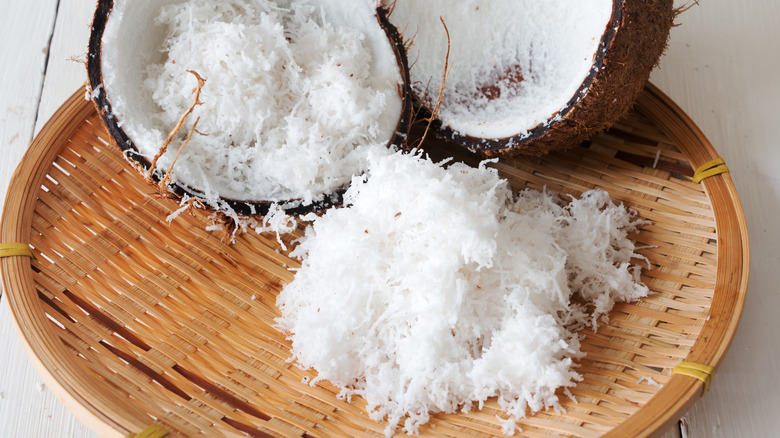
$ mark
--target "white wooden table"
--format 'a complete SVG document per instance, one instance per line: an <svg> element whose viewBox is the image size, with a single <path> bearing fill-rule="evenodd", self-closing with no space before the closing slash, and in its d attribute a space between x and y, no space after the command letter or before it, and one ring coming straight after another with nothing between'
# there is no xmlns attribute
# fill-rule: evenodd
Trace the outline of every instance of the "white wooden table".
<svg viewBox="0 0 780 438"><path fill-rule="evenodd" d="M674 99L696 121L730 167L746 213L751 240L751 280L742 321L731 348L714 381L713 389L686 414L682 426L666 431L665 437L780 437L780 323L780 292L780 229L776 226L780 212L780 91L780 2L776 0L703 0L676 20L682 25L673 29L669 49L651 80ZM61 103L87 79L82 65L68 59L84 56L94 0L0 0L0 193L0 199L4 199L10 177L31 140ZM4 299L0 316L0 435L12 437L83 437L94 436L46 389L29 363L11 325L7 306Z"/></svg>

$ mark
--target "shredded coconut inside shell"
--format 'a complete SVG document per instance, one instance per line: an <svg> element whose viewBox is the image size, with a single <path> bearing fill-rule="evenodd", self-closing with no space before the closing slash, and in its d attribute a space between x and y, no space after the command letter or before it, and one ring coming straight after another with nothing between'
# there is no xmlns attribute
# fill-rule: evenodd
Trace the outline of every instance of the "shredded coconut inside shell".
<svg viewBox="0 0 780 438"><path fill-rule="evenodd" d="M183 151L174 168L173 179L199 191L213 207L224 207L217 198L277 201L299 199L309 205L364 171L367 150L388 147L399 121L402 105L398 90L402 78L392 47L376 16L376 0L249 0L125 1L116 0L104 35L103 76L115 114L122 120L122 126L145 157L153 157L186 108L191 104L195 78L185 71L192 70L207 79L200 99L205 103L197 107L180 132L182 137L199 117L198 132ZM181 140L158 161L160 171L169 167Z"/></svg>
<svg viewBox="0 0 780 438"><path fill-rule="evenodd" d="M579 379L573 360L583 356L575 329L591 326L617 302L646 296L648 289L639 283L639 269L630 265L635 246L626 236L641 223L632 212L613 203L604 191L590 191L566 204L553 194L526 189L514 197L507 183L491 168L452 164L449 169L417 156L397 153L371 156L369 178L355 177L345 197L345 208L331 209L309 227L293 254L303 259L301 268L278 296L279 329L289 331L296 363L341 387L343 396L359 395L366 399L371 419L388 421L388 437L403 420L405 432L413 433L436 412L468 411L475 403L480 409L487 398L494 397L512 420L546 408L559 408L557 389L573 386ZM503 423L507 434L515 430L514 420Z"/></svg>

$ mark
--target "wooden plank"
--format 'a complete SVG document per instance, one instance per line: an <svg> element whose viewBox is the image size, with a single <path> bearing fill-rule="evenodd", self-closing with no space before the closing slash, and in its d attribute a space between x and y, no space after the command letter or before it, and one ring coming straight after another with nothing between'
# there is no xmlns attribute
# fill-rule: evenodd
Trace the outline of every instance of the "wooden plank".
<svg viewBox="0 0 780 438"><path fill-rule="evenodd" d="M0 189L4 197L11 175L33 137L59 106L85 79L84 67L66 59L72 56L83 54L86 50L91 12L94 8L94 0L39 0L23 2L0 0L0 6L4 12L4 18L0 20L0 37L4 42L0 47L0 139L2 158L0 162ZM68 437L94 437L87 427L75 418L44 384L29 362L12 326L7 303L0 305L0 355L3 359L3 371L0 375L0 419L4 436L53 438Z"/></svg>
<svg viewBox="0 0 780 438"><path fill-rule="evenodd" d="M53 28L57 5L57 0L43 0L31 2L22 2L10 0L1 0L0 5L4 17L0 26L0 64L0 146L3 158L0 162L0 193L4 198L12 173L31 140L37 112L37 105L41 93L50 38Z"/></svg>
<svg viewBox="0 0 780 438"><path fill-rule="evenodd" d="M73 92L87 81L86 66L72 59L79 59L85 61L92 17L96 4L95 0L61 0L50 51L49 62L39 107L39 116L35 126L35 133L39 131L50 117Z"/></svg>

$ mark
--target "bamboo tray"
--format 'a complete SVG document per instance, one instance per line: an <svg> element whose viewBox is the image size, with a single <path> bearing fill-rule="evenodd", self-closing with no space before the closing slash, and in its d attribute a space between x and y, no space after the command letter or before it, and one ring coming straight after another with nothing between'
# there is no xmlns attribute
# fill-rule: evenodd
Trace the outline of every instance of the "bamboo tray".
<svg viewBox="0 0 780 438"><path fill-rule="evenodd" d="M68 100L37 136L12 180L2 219L2 242L23 242L33 246L38 260L21 257L2 258L2 281L23 345L47 384L80 419L102 436L123 436L157 422L172 432L170 436L283 436L288 437L381 436L385 425L368 419L361 399L348 403L335 397L338 391L325 381L312 387L300 382L309 374L288 363L290 344L273 327L276 293L294 276L287 268L298 266L280 248L274 236L244 233L228 244L223 231L206 231L207 216L183 214L168 224L166 217L178 207L171 200L158 198L108 141L98 117L81 90ZM612 130L573 150L530 161L508 159L496 165L517 189L527 186L577 195L590 188L602 188L652 221L636 237L653 267L642 275L654 294L638 303L618 305L611 314L611 325L583 334L582 382L573 390L577 403L563 397L564 414L543 411L520 422L521 436L640 436L664 432L702 393L702 381L670 372L683 359L718 367L734 334L747 289L748 249L746 222L729 173L706 178L700 185L681 178L718 154L683 111L651 85L637 102L636 109ZM420 432L420 436L479 437L501 435L498 405L490 400L482 411L435 416ZM433 142L433 153L446 153L447 144ZM640 381L644 377L652 378L660 387ZM285 236L288 245L296 235Z"/></svg>

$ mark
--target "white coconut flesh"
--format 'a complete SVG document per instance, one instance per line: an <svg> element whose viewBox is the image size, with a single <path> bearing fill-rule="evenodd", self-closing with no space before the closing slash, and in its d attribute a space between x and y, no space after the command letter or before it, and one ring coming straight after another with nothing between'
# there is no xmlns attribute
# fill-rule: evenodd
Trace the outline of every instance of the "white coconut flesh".
<svg viewBox="0 0 780 438"><path fill-rule="evenodd" d="M383 0L387 5L393 7L390 20L411 44L408 54L413 90L429 109L433 108L441 87L448 44L447 35L440 19L444 21L449 31L451 69L446 79L438 119L453 131L464 136L495 139L526 136L535 127L550 123L578 93L594 67L594 60L613 13L613 0L529 0L507 1L464 0L455 2L444 0Z"/></svg>
<svg viewBox="0 0 780 438"><path fill-rule="evenodd" d="M174 180L203 193L209 202L221 198L270 201L300 199L306 204L319 200L322 194L336 189L365 168L368 149L387 149L401 118L402 102L398 89L403 78L393 48L376 15L376 0L234 0L217 2L209 0L166 1L152 0L115 0L102 40L102 69L104 90L112 106L113 114L143 156L151 160L192 101L197 82L190 69L206 79L200 99L205 104L197 106L166 153L157 164L161 172L168 168L195 120L200 118L196 133L183 150L172 171Z"/></svg>

